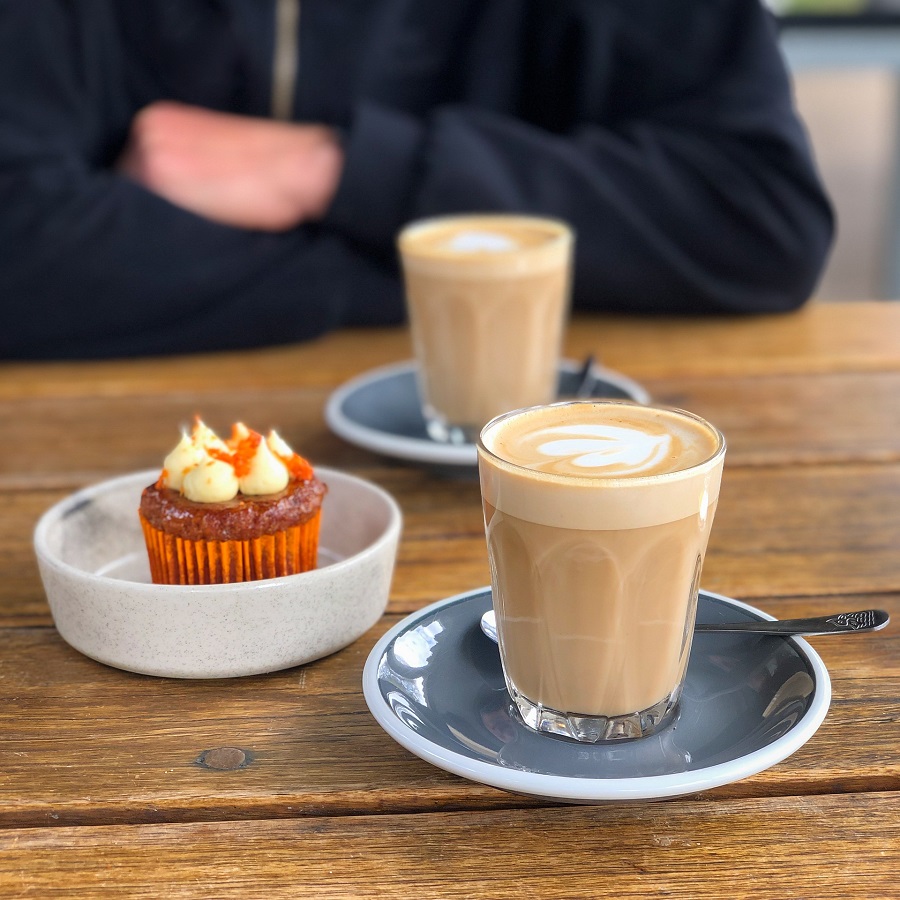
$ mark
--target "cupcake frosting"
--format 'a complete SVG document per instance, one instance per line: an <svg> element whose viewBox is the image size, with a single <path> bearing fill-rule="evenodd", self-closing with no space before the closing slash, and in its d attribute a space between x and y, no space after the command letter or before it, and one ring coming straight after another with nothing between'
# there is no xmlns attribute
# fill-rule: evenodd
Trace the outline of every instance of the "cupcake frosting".
<svg viewBox="0 0 900 900"><path fill-rule="evenodd" d="M285 489L291 481L306 481L312 477L312 469L306 460L294 452L274 430L264 437L241 423L234 424L229 439L224 441L198 417L190 434L185 431L176 447L166 456L157 486L176 490L191 501L205 503L223 502L234 499L239 493L249 496L275 494Z"/></svg>

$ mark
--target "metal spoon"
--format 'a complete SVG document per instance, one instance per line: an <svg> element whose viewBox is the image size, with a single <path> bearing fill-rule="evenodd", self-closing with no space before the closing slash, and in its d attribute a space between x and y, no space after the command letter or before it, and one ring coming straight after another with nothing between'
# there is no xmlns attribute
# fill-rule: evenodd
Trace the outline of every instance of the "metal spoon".
<svg viewBox="0 0 900 900"><path fill-rule="evenodd" d="M800 619L768 621L749 621L734 623L699 623L695 625L695 632L743 632L778 635L818 635L881 630L888 624L890 616L886 611L874 609L843 613L825 616ZM481 628L486 635L496 642L497 636L495 614L492 608L481 617Z"/></svg>
<svg viewBox="0 0 900 900"><path fill-rule="evenodd" d="M596 378L593 371L596 359L592 352L585 360L578 377L578 386L574 394L575 399L586 399L592 397Z"/></svg>

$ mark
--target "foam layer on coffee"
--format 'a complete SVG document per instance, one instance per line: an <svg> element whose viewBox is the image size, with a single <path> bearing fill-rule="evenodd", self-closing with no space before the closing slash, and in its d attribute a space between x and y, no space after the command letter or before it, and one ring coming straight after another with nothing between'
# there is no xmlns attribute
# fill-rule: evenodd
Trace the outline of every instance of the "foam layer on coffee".
<svg viewBox="0 0 900 900"><path fill-rule="evenodd" d="M489 276L495 269L497 276L508 277L517 273L528 274L558 267L569 252L572 234L565 225L549 220L526 216L504 215L479 215L475 216L454 216L424 221L407 227L398 238L405 269L443 270L450 267L455 277L464 277L467 268L475 278Z"/></svg>
<svg viewBox="0 0 900 900"><path fill-rule="evenodd" d="M590 529L638 528L673 521L703 512L717 499L725 443L718 431L703 420L682 412L624 403L592 401L552 404L501 418L484 428L479 449L482 490L485 500L508 514L529 521L559 527Z"/></svg>
<svg viewBox="0 0 900 900"><path fill-rule="evenodd" d="M718 435L708 426L679 413L629 404L590 403L552 404L504 420L486 434L484 441L488 449L506 461L537 471L581 477L628 477L657 475L692 468L713 456L719 444Z"/></svg>

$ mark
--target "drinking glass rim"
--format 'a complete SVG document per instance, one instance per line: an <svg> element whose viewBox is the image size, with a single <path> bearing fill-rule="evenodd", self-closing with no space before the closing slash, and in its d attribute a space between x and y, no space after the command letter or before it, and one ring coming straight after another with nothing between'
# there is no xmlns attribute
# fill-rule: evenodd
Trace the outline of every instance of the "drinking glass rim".
<svg viewBox="0 0 900 900"><path fill-rule="evenodd" d="M493 462L534 479L580 484L601 482L609 486L621 486L677 480L697 474L698 470L713 467L725 453L727 446L724 434L714 425L696 413L676 407L653 404L643 404L621 399L596 399L587 398L562 400L547 404L540 404L509 411L494 417L483 426L476 440L477 451ZM574 405L617 406L659 411L684 417L698 423L712 433L717 439L717 447L708 457L682 469L650 475L583 475L541 471L506 459L487 447L483 439L487 431L503 420L541 409Z"/></svg>
<svg viewBox="0 0 900 900"><path fill-rule="evenodd" d="M575 238L575 230L571 224L560 218L527 213L507 212L472 212L470 213L455 213L421 218L409 221L399 229L396 240L398 247L403 248L404 239L409 237L412 232L468 221L487 223L492 221L516 219L537 226L542 226L555 233L548 235L546 243L528 247L517 248L519 253L528 253L542 250L560 243L572 243Z"/></svg>

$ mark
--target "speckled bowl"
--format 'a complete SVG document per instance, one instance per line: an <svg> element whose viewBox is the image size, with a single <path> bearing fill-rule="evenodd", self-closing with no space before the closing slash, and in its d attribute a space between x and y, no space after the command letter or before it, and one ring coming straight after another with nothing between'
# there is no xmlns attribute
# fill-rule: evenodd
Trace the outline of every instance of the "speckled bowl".
<svg viewBox="0 0 900 900"><path fill-rule="evenodd" d="M86 488L52 507L39 519L34 538L35 550L54 621L61 636L78 651L105 664L143 674L184 678L223 678L264 673L299 665L335 652L358 638L378 620L386 607L401 528L401 511L388 493L363 479L318 466L317 475L330 489L323 504L318 569L297 575L232 585L185 586L152 584L137 512L142 489L159 477L155 470L124 476Z"/></svg>

